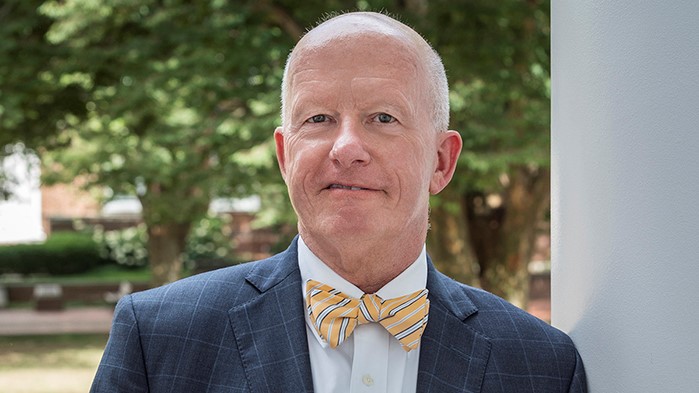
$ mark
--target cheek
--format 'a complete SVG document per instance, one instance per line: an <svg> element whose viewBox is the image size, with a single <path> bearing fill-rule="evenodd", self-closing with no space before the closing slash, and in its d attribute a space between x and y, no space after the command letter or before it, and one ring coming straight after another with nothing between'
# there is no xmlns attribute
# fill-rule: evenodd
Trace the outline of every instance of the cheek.
<svg viewBox="0 0 699 393"><path fill-rule="evenodd" d="M417 140L412 143L402 151L400 155L403 164L399 165L405 169L402 170L411 172L407 175L412 177L411 184L429 182L430 177L435 165L436 154L431 154L431 151L425 146L426 141Z"/></svg>
<svg viewBox="0 0 699 393"><path fill-rule="evenodd" d="M286 151L287 169L288 175L293 177L296 174L297 170L302 163L303 158L308 154L304 154L304 144L296 138L290 138L287 140Z"/></svg>
<svg viewBox="0 0 699 393"><path fill-rule="evenodd" d="M289 187L299 187L302 181L309 176L313 176L313 173L318 171L325 156L320 147L319 144L296 140L287 145L287 164L286 168Z"/></svg>

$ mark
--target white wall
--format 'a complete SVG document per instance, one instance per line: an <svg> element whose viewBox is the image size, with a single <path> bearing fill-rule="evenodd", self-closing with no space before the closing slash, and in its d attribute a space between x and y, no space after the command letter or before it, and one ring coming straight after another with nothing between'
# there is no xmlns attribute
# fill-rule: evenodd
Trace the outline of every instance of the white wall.
<svg viewBox="0 0 699 393"><path fill-rule="evenodd" d="M5 172L15 179L17 184L9 189L13 195L11 199L6 201L0 200L0 244L4 244L41 241L45 239L45 234L42 227L40 182L39 178L40 174L38 157L31 155L12 154L0 162Z"/></svg>
<svg viewBox="0 0 699 393"><path fill-rule="evenodd" d="M699 0L585 0L552 0L552 323L571 334L584 358L591 392L699 392Z"/></svg>

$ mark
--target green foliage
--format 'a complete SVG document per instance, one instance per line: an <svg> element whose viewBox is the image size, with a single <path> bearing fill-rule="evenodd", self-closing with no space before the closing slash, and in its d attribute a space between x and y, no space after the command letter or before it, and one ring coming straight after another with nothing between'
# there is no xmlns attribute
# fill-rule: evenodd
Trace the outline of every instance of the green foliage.
<svg viewBox="0 0 699 393"><path fill-rule="evenodd" d="M75 97L80 92L71 85L58 86L42 78L43 73L52 67L52 58L64 55L63 49L48 43L44 40L44 35L51 24L50 20L37 12L37 8L43 2L35 0L5 0L0 5L0 200L12 197L14 179L11 174L5 172L2 162L6 156L16 152L18 146L27 146L26 153L33 154L32 148L59 146L61 142L54 126L55 122L71 113L80 113L84 112Z"/></svg>
<svg viewBox="0 0 699 393"><path fill-rule="evenodd" d="M123 281L127 281L133 283L139 282L140 283L149 282L151 276L150 271L147 267L140 268L124 267L111 261L103 265L92 268L86 271L50 277L43 275L16 277L11 275L7 276L0 276L0 284L9 283L38 284L50 282L50 283L71 285L78 284L111 283L119 283Z"/></svg>
<svg viewBox="0 0 699 393"><path fill-rule="evenodd" d="M459 163L459 173L453 186L463 191L491 193L500 191L504 186L503 177L520 166L549 168L549 118L550 114L549 59L549 2L512 0L494 2L485 0L466 0L448 1L434 0L429 2L428 10L423 18L413 14L406 15L414 26L426 36L442 56L450 80L451 126L462 134L464 146Z"/></svg>
<svg viewBox="0 0 699 393"><path fill-rule="evenodd" d="M212 196L249 194L249 184L253 182L251 163L240 165L242 154L270 137L277 118L277 93L286 49L290 40L284 37L280 28L267 22L249 3L220 1L202 2L174 1L165 6L153 1L106 1L98 2L74 0L66 2L48 1L41 8L41 12L55 21L46 34L50 42L77 54L56 63L49 78L59 85L79 85L84 91L85 116L68 116L60 123L59 132L70 136L71 148L46 157L46 165L61 169L44 177L48 182L70 179L79 174L87 174L90 184L107 186L116 194L138 194L143 205L144 219L148 225L164 222L187 223L202 215Z"/></svg>
<svg viewBox="0 0 699 393"><path fill-rule="evenodd" d="M232 233L229 225L232 219L230 215L217 215L209 214L198 222L191 232L187 240L184 260L186 265L193 267L202 261L209 260L213 260L234 262L237 258L235 257L231 237Z"/></svg>
<svg viewBox="0 0 699 393"><path fill-rule="evenodd" d="M60 86L49 78L55 60L68 54L65 48L48 43L44 37L51 24L51 20L36 11L43 1L31 0L4 0L0 6L0 147L22 141L26 145L33 148L41 146L46 147L61 143L55 128L55 123L69 114L79 115L85 112L78 97L81 93L81 88L68 80Z"/></svg>
<svg viewBox="0 0 699 393"><path fill-rule="evenodd" d="M66 0L36 1L8 0L0 8L0 145L21 140L39 152L45 166L44 181L55 182L84 178L88 187L99 186L114 194L139 195L148 227L163 223L193 223L205 214L210 198L258 193L262 198L261 220L267 224L295 221L275 160L271 134L278 123L279 91L285 58L302 32L326 14L351 10L384 10L417 29L442 55L451 84L451 127L461 133L465 142L457 174L450 188L458 202L461 196L505 194L510 177L525 167L532 173L549 168L549 2L544 0L414 0L408 1L386 0L217 0L160 2L153 0Z"/></svg>
<svg viewBox="0 0 699 393"><path fill-rule="evenodd" d="M226 261L231 264L237 261L231 240L230 222L232 217L225 215L217 215L209 214L197 222L187 238L183 261L188 268L193 268L202 261ZM148 235L145 223L140 225L123 229L106 231L96 227L93 237L98 246L100 256L106 259L111 260L124 267L146 267L149 261L147 246Z"/></svg>
<svg viewBox="0 0 699 393"><path fill-rule="evenodd" d="M98 250L97 245L89 234L68 232L58 232L53 234L43 244L25 244L0 247L0 273L41 274L63 275L68 274L81 273L110 262L101 256Z"/></svg>
<svg viewBox="0 0 699 393"><path fill-rule="evenodd" d="M90 183L108 186L114 193L141 194L148 222L163 220L189 221L202 213L210 196L244 194L264 189L269 182L280 182L269 148L263 160L246 160L246 152L263 143L269 144L271 133L278 121L278 92L284 59L300 33L324 14L349 10L385 10L419 30L442 55L451 82L452 126L463 134L465 144L460 163L459 189L497 191L502 185L502 176L516 166L547 167L549 158L549 1L430 0L405 2L382 0L348 1L173 1L169 2L105 0L35 1L9 0L0 13L0 135L13 137L2 144L21 137L30 140L34 132L52 135L69 148L45 160L60 169L47 174L46 181L71 180L76 174L89 174ZM36 128L30 119L42 121Z"/></svg>
<svg viewBox="0 0 699 393"><path fill-rule="evenodd" d="M98 246L100 255L103 257L113 261L120 265L128 267L142 267L147 265L148 261L148 255L146 247L147 237L146 226L142 224L140 225L119 230L105 231L98 227L93 231L93 238Z"/></svg>

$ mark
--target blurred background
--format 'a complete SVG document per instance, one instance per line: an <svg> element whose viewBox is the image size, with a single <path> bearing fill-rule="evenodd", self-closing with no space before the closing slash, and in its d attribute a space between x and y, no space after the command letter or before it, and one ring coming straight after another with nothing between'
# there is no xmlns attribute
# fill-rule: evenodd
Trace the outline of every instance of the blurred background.
<svg viewBox="0 0 699 393"><path fill-rule="evenodd" d="M451 88L451 128L460 131L465 144L453 183L432 201L428 250L440 269L457 280L494 292L543 319L549 320L550 90L549 65L549 1L540 0L396 0L392 1L238 0L234 1L76 0L49 1L7 0L0 2L0 385L9 392L87 392L105 343L115 302L124 294L163 284L188 275L267 256L285 248L296 233L294 217L274 156L273 131L279 123L280 82L286 56L305 30L332 13L353 10L385 11L419 31L443 57Z"/></svg>

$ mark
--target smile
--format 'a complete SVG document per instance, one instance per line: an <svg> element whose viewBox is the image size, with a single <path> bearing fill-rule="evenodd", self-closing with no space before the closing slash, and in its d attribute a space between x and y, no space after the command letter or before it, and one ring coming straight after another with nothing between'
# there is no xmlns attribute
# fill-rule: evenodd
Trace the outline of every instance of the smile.
<svg viewBox="0 0 699 393"><path fill-rule="evenodd" d="M353 186L349 186L338 184L332 184L327 188L332 189L342 189L355 191L364 190L368 190L370 189L359 187Z"/></svg>

